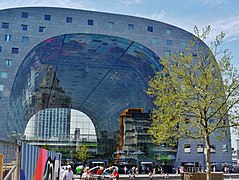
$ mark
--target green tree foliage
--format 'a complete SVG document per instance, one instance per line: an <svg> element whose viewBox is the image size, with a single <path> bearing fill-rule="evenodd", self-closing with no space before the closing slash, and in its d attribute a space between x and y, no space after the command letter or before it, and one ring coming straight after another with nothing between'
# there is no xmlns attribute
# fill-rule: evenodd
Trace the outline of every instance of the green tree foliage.
<svg viewBox="0 0 239 180"><path fill-rule="evenodd" d="M84 163L85 163L88 158L88 149L87 145L83 144L81 145L79 145L77 150L76 151L75 157L80 160Z"/></svg>
<svg viewBox="0 0 239 180"><path fill-rule="evenodd" d="M50 148L48 144L46 142L42 147L43 149L50 150Z"/></svg>
<svg viewBox="0 0 239 180"><path fill-rule="evenodd" d="M221 45L225 35L222 31L212 42L210 47L203 48L202 44L207 40L210 33L210 26L203 29L201 35L196 25L194 29L195 35L195 39L189 43L184 54L178 53L163 57L160 61L164 68L154 76L149 82L149 87L147 94L154 98L154 102L157 108L154 110L153 123L149 133L152 134L156 143L160 144L165 142L171 145L175 144L179 138L193 139L197 139L205 142L206 146L207 179L209 180L211 175L210 162L210 137L212 133L216 134L219 139L230 134L229 127L238 126L238 109L239 93L238 89L239 85L239 79L237 71L230 62L231 56L228 50L222 50Z"/></svg>

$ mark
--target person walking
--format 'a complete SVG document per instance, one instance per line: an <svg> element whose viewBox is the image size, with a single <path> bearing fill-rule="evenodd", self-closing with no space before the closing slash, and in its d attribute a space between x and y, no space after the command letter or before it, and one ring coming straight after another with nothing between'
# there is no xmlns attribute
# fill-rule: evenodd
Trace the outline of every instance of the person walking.
<svg viewBox="0 0 239 180"><path fill-rule="evenodd" d="M82 175L82 180L92 180L93 178L91 175L89 169L90 171L89 167L86 167L84 171L85 171Z"/></svg>
<svg viewBox="0 0 239 180"><path fill-rule="evenodd" d="M128 170L126 166L124 166L124 174L127 174L127 170Z"/></svg>
<svg viewBox="0 0 239 180"><path fill-rule="evenodd" d="M117 169L114 169L113 174L113 180L119 180L119 174Z"/></svg>
<svg viewBox="0 0 239 180"><path fill-rule="evenodd" d="M63 174L63 176L62 180L74 180L74 174L72 170L71 171L71 166L69 165L68 164L67 169Z"/></svg>

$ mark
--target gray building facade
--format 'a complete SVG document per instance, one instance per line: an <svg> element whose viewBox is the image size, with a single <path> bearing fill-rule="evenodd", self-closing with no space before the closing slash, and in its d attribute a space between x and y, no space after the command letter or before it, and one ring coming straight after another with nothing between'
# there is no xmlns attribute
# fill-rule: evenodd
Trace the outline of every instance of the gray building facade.
<svg viewBox="0 0 239 180"><path fill-rule="evenodd" d="M90 117L96 128L97 136L107 131L112 137L119 128L118 121L119 114L128 108L135 107L143 108L147 111L153 109L152 99L145 94L148 81L154 74L162 68L159 62L160 57L178 52L185 52L186 47L190 40L194 40L194 35L180 28L161 22L137 17L106 13L71 9L43 7L6 9L0 11L0 56L1 60L0 67L0 122L1 138L7 138L11 132L23 133L30 118L40 110L48 108L69 108L81 111ZM180 166L182 162L199 162L202 153L197 151L198 144L181 142L178 147L178 151L175 164ZM224 141L214 141L216 152L212 157L212 162L231 162L231 146L230 137ZM190 152L188 152L187 144L190 144ZM202 44L202 48L206 48L206 44ZM223 151L223 147L228 149Z"/></svg>

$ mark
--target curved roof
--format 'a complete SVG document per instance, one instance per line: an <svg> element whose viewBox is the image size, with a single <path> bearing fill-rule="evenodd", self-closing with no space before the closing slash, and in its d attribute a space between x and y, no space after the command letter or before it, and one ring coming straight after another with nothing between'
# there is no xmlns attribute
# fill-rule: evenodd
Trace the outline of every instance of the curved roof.
<svg viewBox="0 0 239 180"><path fill-rule="evenodd" d="M22 101L25 97L27 112L26 116L31 116L38 110L51 107L67 107L79 110L87 114L92 120L97 130L116 130L119 128L117 120L120 113L124 110L130 107L139 107L148 110L152 110L152 102L145 92L148 86L148 80L160 69L159 58L150 50L144 46L136 42L127 39L111 36L96 34L91 34L78 33L74 34L66 34L50 38L37 45L26 57L23 61L20 67L13 85L11 102Z"/></svg>

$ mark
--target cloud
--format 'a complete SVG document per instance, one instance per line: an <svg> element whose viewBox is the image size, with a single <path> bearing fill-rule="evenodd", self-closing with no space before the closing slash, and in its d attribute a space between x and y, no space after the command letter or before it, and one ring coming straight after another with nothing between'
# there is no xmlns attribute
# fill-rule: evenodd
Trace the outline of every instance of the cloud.
<svg viewBox="0 0 239 180"><path fill-rule="evenodd" d="M33 7L40 6L57 7L61 7L79 9L86 9L91 10L95 9L95 4L88 2L90 1L84 0L79 1L73 0L53 0L55 1L47 0L40 0L42 1L36 0L27 1L25 0L10 0L6 1L4 0L0 0L0 9L10 8L19 7Z"/></svg>
<svg viewBox="0 0 239 180"><path fill-rule="evenodd" d="M133 4L139 4L143 1L141 0L117 0L119 4L126 6L129 6Z"/></svg>
<svg viewBox="0 0 239 180"><path fill-rule="evenodd" d="M194 3L197 2L204 6L207 5L214 5L212 6L224 4L228 2L228 0L189 0L190 3Z"/></svg>
<svg viewBox="0 0 239 180"><path fill-rule="evenodd" d="M184 18L182 22L182 20L178 18L168 19L169 16L170 18L170 14L166 13L165 11L161 11L158 15L156 14L151 15L150 18L152 18L159 21L169 22L174 25L181 28L186 30L192 33L194 33L194 25L196 25L199 29L200 30L205 27L209 25L211 26L211 31L209 39L208 38L209 41L215 39L215 36L219 34L222 30L226 35L224 40L227 41L232 41L239 40L239 15L231 16L222 18L218 20L219 19L209 19L211 20L206 19L206 18L200 21L200 19L194 19L197 17L192 17ZM192 24L192 22L196 22L196 24Z"/></svg>
<svg viewBox="0 0 239 180"><path fill-rule="evenodd" d="M149 16L150 19L154 19L159 21L163 21L161 20L165 18L167 13L165 12L167 11L162 10L158 13L155 13Z"/></svg>
<svg viewBox="0 0 239 180"><path fill-rule="evenodd" d="M167 13L165 12L167 11L162 10L158 13L154 13L154 14L147 15L140 13L135 14L132 16L140 17L148 19L156 20L157 21L161 21L162 22L164 18L165 18Z"/></svg>
<svg viewBox="0 0 239 180"><path fill-rule="evenodd" d="M212 33L214 36L218 34L222 31L225 32L226 36L225 35L225 40L230 41L232 41L239 40L239 16L233 16L226 18L211 22L210 24L212 28Z"/></svg>

